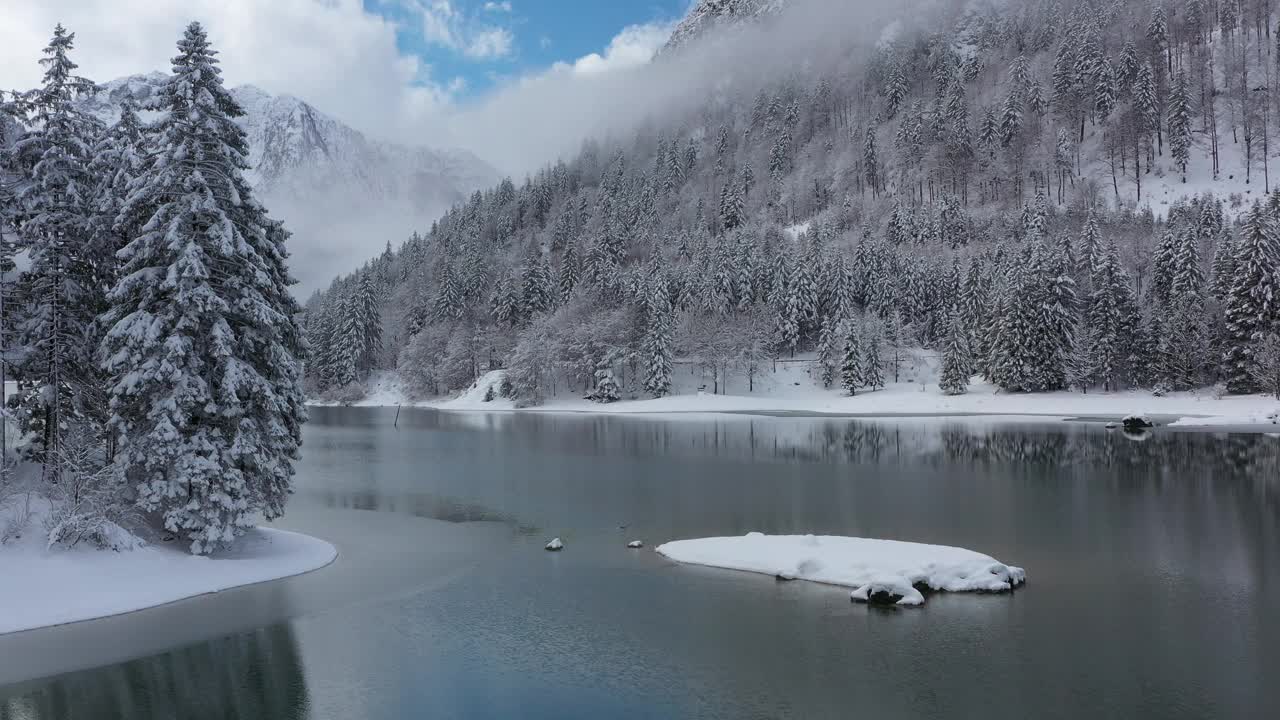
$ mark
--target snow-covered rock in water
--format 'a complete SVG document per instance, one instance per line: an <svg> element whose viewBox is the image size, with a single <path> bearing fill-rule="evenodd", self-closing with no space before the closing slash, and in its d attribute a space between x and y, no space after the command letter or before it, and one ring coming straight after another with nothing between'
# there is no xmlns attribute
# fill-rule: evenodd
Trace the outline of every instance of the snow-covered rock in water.
<svg viewBox="0 0 1280 720"><path fill-rule="evenodd" d="M639 540L633 540L628 543L626 547L633 549L638 549L643 547L643 542Z"/></svg>
<svg viewBox="0 0 1280 720"><path fill-rule="evenodd" d="M559 537L555 537L544 546L547 551L559 551L563 549L564 545Z"/></svg>
<svg viewBox="0 0 1280 720"><path fill-rule="evenodd" d="M1119 424L1113 421L1106 423L1105 428L1109 430L1116 429Z"/></svg>
<svg viewBox="0 0 1280 720"><path fill-rule="evenodd" d="M1154 427L1154 425L1148 418L1146 414L1140 413L1138 414L1131 414L1126 416L1122 419L1122 423L1125 429L1134 430Z"/></svg>
<svg viewBox="0 0 1280 720"><path fill-rule="evenodd" d="M919 605L924 599L921 590L957 592L1007 592L1026 582L1023 568L1006 565L987 555L956 547L888 540L835 536L768 536L757 532L740 537L717 537L668 542L656 548L658 552L678 562L773 575L780 579L798 579L854 588L852 599L869 602L884 601L890 598L898 605Z"/></svg>
<svg viewBox="0 0 1280 720"><path fill-rule="evenodd" d="M923 594L900 576L886 576L863 585L854 590L851 594L851 601L856 602L877 605L892 605L915 606L922 605L924 601Z"/></svg>

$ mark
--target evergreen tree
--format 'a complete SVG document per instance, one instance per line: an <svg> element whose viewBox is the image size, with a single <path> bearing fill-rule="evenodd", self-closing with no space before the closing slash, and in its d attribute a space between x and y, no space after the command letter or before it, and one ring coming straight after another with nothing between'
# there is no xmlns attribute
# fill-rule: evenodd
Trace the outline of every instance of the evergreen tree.
<svg viewBox="0 0 1280 720"><path fill-rule="evenodd" d="M1105 390L1115 390L1124 376L1135 339L1136 325L1136 310L1129 277L1120 267L1114 242L1109 240L1104 246L1093 269L1086 324L1093 342L1086 346L1093 372L1087 374L1090 381L1101 384Z"/></svg>
<svg viewBox="0 0 1280 720"><path fill-rule="evenodd" d="M352 292L356 319L360 326L357 338L359 342L357 349L357 368L366 377L375 366L377 355L381 348L382 331L378 295L370 272L367 271L361 274L360 282Z"/></svg>
<svg viewBox="0 0 1280 720"><path fill-rule="evenodd" d="M440 271L437 294L433 304L432 313L436 319L442 321L455 320L461 318L464 312L464 301L461 283L452 263L446 261Z"/></svg>
<svg viewBox="0 0 1280 720"><path fill-rule="evenodd" d="M522 273L521 314L527 318L547 311L553 307L555 295L554 283L548 263L540 250L535 247L530 249Z"/></svg>
<svg viewBox="0 0 1280 720"><path fill-rule="evenodd" d="M92 211L95 222L91 261L97 281L104 293L115 283L116 252L140 232L143 218L133 217L120 218L120 213L126 203L130 187L141 170L144 157L147 153L145 129L135 110L132 100L126 99L121 106L121 115L109 131L101 135L93 150L93 157L88 170L97 183Z"/></svg>
<svg viewBox="0 0 1280 720"><path fill-rule="evenodd" d="M1250 211L1236 249L1235 274L1226 307L1227 335L1230 343L1224 360L1229 390L1236 393L1249 392L1256 387L1253 375L1259 345L1268 332L1273 329L1280 314L1280 257L1274 219L1256 202Z"/></svg>
<svg viewBox="0 0 1280 720"><path fill-rule="evenodd" d="M1235 270L1235 247L1234 236L1230 228L1224 228L1217 238L1212 265L1212 272L1211 295L1219 301L1225 301L1229 295L1234 280Z"/></svg>
<svg viewBox="0 0 1280 720"><path fill-rule="evenodd" d="M863 384L873 389L883 388L885 384L884 371L883 335L878 323L864 319L859 334L862 377Z"/></svg>
<svg viewBox="0 0 1280 720"><path fill-rule="evenodd" d="M126 478L136 486L139 506L160 514L167 529L190 540L193 553L207 553L235 538L262 517L280 517L289 492L306 414L301 384L301 361L305 350L296 318L299 310L288 289L286 230L269 218L243 177L248 151L245 133L234 121L244 113L223 85L215 55L200 24L194 22L186 29L173 62L173 75L159 92L158 148L135 183L124 213L137 206L157 208L139 235L120 251L123 269L109 296L112 304L103 351L111 381L112 424L121 438L118 462Z"/></svg>
<svg viewBox="0 0 1280 720"><path fill-rule="evenodd" d="M817 361L821 372L820 376L824 387L830 388L840 371L843 358L843 346L842 341L845 336L842 331L842 322L830 316L824 316L821 323L817 348Z"/></svg>
<svg viewBox="0 0 1280 720"><path fill-rule="evenodd" d="M645 391L656 397L662 397L670 392L672 367L672 312L669 289L666 280L659 274L652 279L648 299L648 321L643 344L643 360L645 364Z"/></svg>
<svg viewBox="0 0 1280 720"><path fill-rule="evenodd" d="M874 127L868 127L864 133L863 156L863 172L865 181L872 191L874 196L878 196L880 185L880 166L876 149L876 135Z"/></svg>
<svg viewBox="0 0 1280 720"><path fill-rule="evenodd" d="M1186 170L1191 148L1191 129L1189 92L1185 73L1179 73L1170 94L1167 110L1167 123L1171 152L1174 162L1182 174L1182 181L1186 183Z"/></svg>
<svg viewBox="0 0 1280 720"><path fill-rule="evenodd" d="M843 358L841 364L841 379L842 387L851 395L855 395L858 389L866 384L866 374L862 354L863 344L859 330L859 324L855 322L848 322L847 327L847 332L844 343Z"/></svg>
<svg viewBox="0 0 1280 720"><path fill-rule="evenodd" d="M20 419L24 428L35 435L34 456L43 461L47 480L57 483L60 472L60 440L76 423L104 421L106 408L99 398L103 382L94 359L98 337L94 318L104 305L103 290L95 265L93 208L97 186L88 170L98 124L77 107L75 99L93 90L93 83L74 74L77 67L68 56L74 45L74 35L58 25L40 63L45 69L42 86L21 98L34 128L18 140L13 150L28 177L15 192L17 236L28 257L28 267L19 277L16 293L20 301L13 341L22 350L12 358L20 379Z"/></svg>
<svg viewBox="0 0 1280 720"><path fill-rule="evenodd" d="M972 370L968 344L968 334L965 328L960 310L956 308L951 315L943 355L939 388L945 395L958 395L966 392Z"/></svg>
<svg viewBox="0 0 1280 720"><path fill-rule="evenodd" d="M561 303L566 303L572 295L580 279L580 260L576 243L569 243L561 259L561 265L559 277L559 290Z"/></svg>

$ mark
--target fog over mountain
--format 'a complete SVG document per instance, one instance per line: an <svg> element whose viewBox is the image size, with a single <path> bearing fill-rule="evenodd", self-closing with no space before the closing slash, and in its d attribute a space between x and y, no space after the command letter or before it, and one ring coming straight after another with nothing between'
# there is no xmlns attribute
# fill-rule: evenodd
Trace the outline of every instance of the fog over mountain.
<svg viewBox="0 0 1280 720"><path fill-rule="evenodd" d="M288 95L273 95L251 85L240 85L230 92L246 113L239 121L249 136L251 169L247 176L268 208L293 231L291 268L300 281L294 291L301 297L328 283L333 275L379 254L389 240L396 244L416 229L427 227L439 214L477 188L496 182L499 176L493 168L468 151L411 146L372 139L304 101ZM119 115L121 103L130 100L143 109L167 77L160 73L128 76L102 84L99 94L81 101L96 116L110 125Z"/></svg>

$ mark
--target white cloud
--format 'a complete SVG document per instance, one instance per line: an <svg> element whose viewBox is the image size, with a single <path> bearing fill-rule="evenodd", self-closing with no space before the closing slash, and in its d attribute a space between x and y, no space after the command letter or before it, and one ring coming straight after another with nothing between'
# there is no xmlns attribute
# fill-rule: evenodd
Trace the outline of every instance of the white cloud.
<svg viewBox="0 0 1280 720"><path fill-rule="evenodd" d="M592 53L578 59L572 65L573 71L582 74L592 74L633 67L647 63L669 38L673 27L672 23L652 23L626 27L613 38L603 53Z"/></svg>
<svg viewBox="0 0 1280 720"><path fill-rule="evenodd" d="M427 43L452 49L456 49L460 43L454 28L460 22L460 17L448 0L437 0L428 4L417 7L422 15L422 30L424 39Z"/></svg>
<svg viewBox="0 0 1280 720"><path fill-rule="evenodd" d="M512 3L505 0L501 2L497 2L489 1L484 3L483 8L486 12L504 13L508 13L512 12Z"/></svg>
<svg viewBox="0 0 1280 720"><path fill-rule="evenodd" d="M361 0L2 0L4 21L0 23L0 88L28 88L40 83L42 71L37 61L57 21L77 33L73 54L82 74L101 82L134 73L166 71L184 26L193 19L204 23L217 50L228 85L254 84L270 92L295 95L352 125L377 136L406 139L419 136L417 128L430 117L437 117L451 100L450 90L431 80L429 70L419 58L398 51L395 24L364 9Z"/></svg>
<svg viewBox="0 0 1280 720"><path fill-rule="evenodd" d="M475 59L491 59L505 57L511 53L514 39L513 34L507 29L494 27L478 31L471 36L464 51L465 56Z"/></svg>
<svg viewBox="0 0 1280 720"><path fill-rule="evenodd" d="M408 0L406 6L411 12L415 11L420 14L423 39L426 43L458 52L473 60L492 60L510 56L514 45L514 35L509 29L479 22L463 13L448 0ZM491 11L490 5L506 5L505 10L510 11L510 3L486 3L484 10Z"/></svg>

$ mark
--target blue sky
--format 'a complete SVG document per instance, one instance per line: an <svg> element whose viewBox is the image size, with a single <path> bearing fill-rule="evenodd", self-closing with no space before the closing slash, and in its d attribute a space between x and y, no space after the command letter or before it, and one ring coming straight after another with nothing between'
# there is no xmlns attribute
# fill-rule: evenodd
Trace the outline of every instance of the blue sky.
<svg viewBox="0 0 1280 720"><path fill-rule="evenodd" d="M398 25L397 42L402 53L419 57L432 83L451 88L459 100L480 95L508 78L549 67L557 62L571 63L592 53L604 53L614 38L631 25L666 25L682 16L689 6L689 0L362 0L366 10L394 21Z"/></svg>

